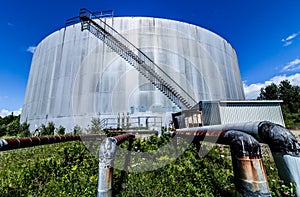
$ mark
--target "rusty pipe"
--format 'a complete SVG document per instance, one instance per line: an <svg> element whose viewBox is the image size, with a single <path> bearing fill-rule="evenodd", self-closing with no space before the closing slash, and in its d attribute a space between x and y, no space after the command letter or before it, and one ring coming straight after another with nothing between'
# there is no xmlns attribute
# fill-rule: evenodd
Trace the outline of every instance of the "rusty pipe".
<svg viewBox="0 0 300 197"><path fill-rule="evenodd" d="M179 137L192 137L194 138L193 142L197 142L205 140L211 141L209 140L213 139L218 138L216 142L220 144L230 145L231 151L232 161L234 173L234 180L237 191L239 194L245 197L256 196L271 196L268 184L266 175L264 169L261 155L260 144L255 138L248 134L244 133L240 131L232 130L227 131L225 130L222 131L205 129L203 130L191 131L194 129L186 129L183 131L175 131L172 135Z"/></svg>
<svg viewBox="0 0 300 197"><path fill-rule="evenodd" d="M199 127L188 129L178 129L177 131L185 132L206 131L215 131L238 130L247 133L253 136L260 142L268 144L270 148L277 168L279 173L280 178L286 182L294 182L296 185L296 193L297 197L300 197L300 143L296 139L294 135L287 129L280 125L271 122L265 121L255 122L242 123L219 125L215 125L209 126Z"/></svg>
<svg viewBox="0 0 300 197"><path fill-rule="evenodd" d="M41 137L23 138L17 138L1 139L0 142L0 151L4 151L9 150L23 148L48 144L58 143L63 142L71 141L84 140L92 140L101 137L105 136L104 135L98 134L87 134L85 135L74 135L54 136L45 136Z"/></svg>
<svg viewBox="0 0 300 197"><path fill-rule="evenodd" d="M97 197L111 197L112 195L112 186L113 172L113 168L114 156L117 149L117 145L127 140L132 139L136 136L129 134L124 134L117 136L113 137L109 137L103 140L100 146L99 153L99 161L98 182Z"/></svg>
<svg viewBox="0 0 300 197"><path fill-rule="evenodd" d="M136 136L132 134L123 134L121 135L116 136L112 137L117 141L117 144L119 144L129 139L132 139Z"/></svg>
<svg viewBox="0 0 300 197"><path fill-rule="evenodd" d="M234 180L237 191L244 197L261 196L271 196L265 171L263 165L260 146L259 142L255 138L248 134L238 131L234 131L232 130L225 133L224 137L221 135L217 142L217 143L226 144L230 145L232 161L234 173Z"/></svg>

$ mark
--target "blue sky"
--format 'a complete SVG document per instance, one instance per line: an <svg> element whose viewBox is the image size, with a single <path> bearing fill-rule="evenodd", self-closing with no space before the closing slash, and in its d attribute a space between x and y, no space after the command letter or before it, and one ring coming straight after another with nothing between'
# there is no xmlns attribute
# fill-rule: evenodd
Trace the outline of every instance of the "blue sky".
<svg viewBox="0 0 300 197"><path fill-rule="evenodd" d="M64 26L65 20L78 15L79 9L85 7L93 11L108 10L113 9L116 16L149 16L179 20L203 27L216 33L227 40L235 49L237 53L239 64L247 98L255 98L259 89L273 82L278 83L284 79L288 79L295 85L300 85L300 0L254 0L250 1L242 0L167 0L154 0L148 1L138 0L40 0L12 0L1 3L0 22L0 94L0 117L13 111L17 114L22 106L34 48L43 38Z"/></svg>

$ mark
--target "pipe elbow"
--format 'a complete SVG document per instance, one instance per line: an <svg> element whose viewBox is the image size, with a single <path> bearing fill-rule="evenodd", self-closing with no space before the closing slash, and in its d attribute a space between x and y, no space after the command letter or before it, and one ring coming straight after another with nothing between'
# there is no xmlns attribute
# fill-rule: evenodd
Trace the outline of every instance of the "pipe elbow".
<svg viewBox="0 0 300 197"><path fill-rule="evenodd" d="M114 157L117 147L117 141L116 139L112 137L109 137L102 141L102 142L100 146L99 155L99 163L103 164L104 169L105 168L109 168L113 166Z"/></svg>
<svg viewBox="0 0 300 197"><path fill-rule="evenodd" d="M259 143L255 138L248 134L239 131L233 130L229 130L224 136L225 141L226 139L226 144L230 145L232 151L235 155L239 157L248 156L251 158L260 158L261 156L260 144Z"/></svg>
<svg viewBox="0 0 300 197"><path fill-rule="evenodd" d="M259 136L263 141L269 145L270 149L274 152L278 152L295 156L300 156L300 144L297 140L296 138L289 130L282 126L271 122L266 121L262 121L258 126L258 130Z"/></svg>

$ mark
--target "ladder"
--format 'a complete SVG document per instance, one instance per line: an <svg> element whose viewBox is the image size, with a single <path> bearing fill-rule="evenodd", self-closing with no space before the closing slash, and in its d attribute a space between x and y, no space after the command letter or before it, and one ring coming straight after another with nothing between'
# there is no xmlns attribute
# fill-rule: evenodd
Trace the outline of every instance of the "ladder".
<svg viewBox="0 0 300 197"><path fill-rule="evenodd" d="M93 34L99 39L101 40L115 52L121 56L125 60L137 70L155 86L159 90L168 98L180 109L190 109L197 103L193 97L189 95L187 91L183 88L163 70L158 66L147 56L124 37L114 29L106 23L98 16L88 10L84 8L80 10L80 14L79 16L81 24L81 31L87 30ZM97 19L97 22L94 21Z"/></svg>

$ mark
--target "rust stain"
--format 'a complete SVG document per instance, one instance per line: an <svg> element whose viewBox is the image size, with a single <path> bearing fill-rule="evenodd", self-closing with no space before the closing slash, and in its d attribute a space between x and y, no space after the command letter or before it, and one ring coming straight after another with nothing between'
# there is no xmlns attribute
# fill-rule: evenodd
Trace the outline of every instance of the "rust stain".
<svg viewBox="0 0 300 197"><path fill-rule="evenodd" d="M251 188L255 191L261 190L261 185L267 185L268 188L268 186L267 177L263 166L263 162L261 158L250 158L250 156L244 156L241 158L236 158L238 167L238 169L235 169L240 171L236 173L240 176L237 178L249 183L251 183L253 188Z"/></svg>

